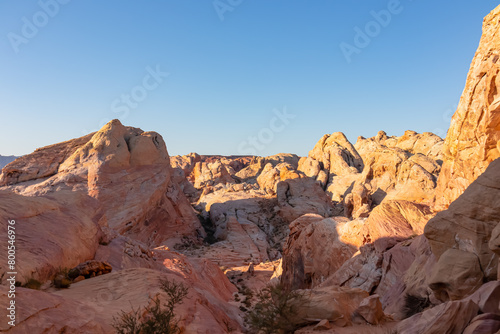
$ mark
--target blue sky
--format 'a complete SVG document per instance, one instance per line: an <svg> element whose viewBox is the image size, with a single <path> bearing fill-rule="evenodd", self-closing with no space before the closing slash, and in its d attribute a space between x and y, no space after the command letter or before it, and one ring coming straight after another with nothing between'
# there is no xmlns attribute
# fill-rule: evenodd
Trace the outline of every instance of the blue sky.
<svg viewBox="0 0 500 334"><path fill-rule="evenodd" d="M28 1L0 0L0 155L19 155L28 153L39 147L74 138L98 129L105 121L119 117L123 124L161 133L171 155L195 152L202 154L251 154L266 155L287 152L305 155L324 134L341 131L354 143L358 136L372 137L381 129L392 135L401 135L407 128L420 132L429 131L444 135L462 92L471 60L479 42L483 17L499 4L495 1L448 1L414 0L366 1L246 0L82 1L54 0ZM348 45L348 57L340 48Z"/></svg>

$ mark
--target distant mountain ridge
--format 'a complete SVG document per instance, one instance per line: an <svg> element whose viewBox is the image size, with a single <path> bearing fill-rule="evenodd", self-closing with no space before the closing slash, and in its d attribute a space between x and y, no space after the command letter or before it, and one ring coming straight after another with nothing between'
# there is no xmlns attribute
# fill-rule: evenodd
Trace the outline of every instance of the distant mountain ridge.
<svg viewBox="0 0 500 334"><path fill-rule="evenodd" d="M0 155L0 169L1 169L9 163L13 161L19 157L17 156L12 156L14 155L8 156L4 156Z"/></svg>

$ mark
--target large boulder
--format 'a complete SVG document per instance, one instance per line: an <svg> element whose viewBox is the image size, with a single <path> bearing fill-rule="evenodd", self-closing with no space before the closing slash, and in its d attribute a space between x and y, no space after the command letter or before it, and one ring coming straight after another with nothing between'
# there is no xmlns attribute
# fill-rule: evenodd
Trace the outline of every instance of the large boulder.
<svg viewBox="0 0 500 334"><path fill-rule="evenodd" d="M498 330L500 330L500 316L495 314L480 314L471 320L470 324L464 330L463 334L486 334L497 333Z"/></svg>
<svg viewBox="0 0 500 334"><path fill-rule="evenodd" d="M0 217L5 221L0 226L0 233L5 236L0 242L0 248L7 250L8 221L14 221L13 226L17 236L15 240L16 252L16 263L17 279L23 283L32 278L42 282L53 277L60 268L72 268L80 263L93 258L98 247L102 234L98 225L92 218L92 214L98 209L97 201L83 194L64 191L47 196L33 197L20 195L4 190L0 190ZM9 271L4 260L0 266L0 276L4 276Z"/></svg>
<svg viewBox="0 0 500 334"><path fill-rule="evenodd" d="M285 286L292 289L303 288L310 288L318 285L339 269L357 250L362 243L362 239L357 241L352 240L356 233L362 238L359 232L360 226L356 221L351 222L344 218L338 217L324 219L321 215L314 214L307 214L290 223L290 234L284 247L282 265L283 271L281 279Z"/></svg>
<svg viewBox="0 0 500 334"><path fill-rule="evenodd" d="M225 166L219 161L216 161L211 163L199 162L196 163L193 170L193 177L194 187L199 189L208 186L212 186L220 183L224 184L231 183L235 183L235 180L231 176Z"/></svg>
<svg viewBox="0 0 500 334"><path fill-rule="evenodd" d="M96 333L111 334L116 332L112 326L106 314L97 311L94 305L85 301L71 299L45 292L20 287L16 289L16 314L15 327L10 327L6 321L0 322L0 331L15 334L20 334L29 333L33 334L50 333ZM8 288L2 285L0 288L0 298L5 301L9 300L8 295ZM105 292L109 293L109 289ZM92 296L97 296L97 293Z"/></svg>
<svg viewBox="0 0 500 334"><path fill-rule="evenodd" d="M368 297L368 293L359 289L354 289L343 287L328 286L305 290L297 290L302 297L297 308L298 312L295 318L296 323L301 324L306 324L315 321L326 319L333 322L338 325L343 326L350 325L355 312L366 297Z"/></svg>
<svg viewBox="0 0 500 334"><path fill-rule="evenodd" d="M432 158L414 150L410 151L405 150L395 145L391 147L385 145L385 133L379 133L378 136L366 139L361 137L356 142L355 147L363 159L364 165L361 181L365 183L372 196L373 202L377 204L381 203L384 198L405 200L422 203L430 202L433 198L436 182L440 167L437 161Z"/></svg>
<svg viewBox="0 0 500 334"><path fill-rule="evenodd" d="M399 323L395 333L408 334L462 334L464 330L479 311L478 305L470 301L454 301L442 304L406 319Z"/></svg>
<svg viewBox="0 0 500 334"><path fill-rule="evenodd" d="M384 238L390 238L397 237L403 239L413 236L422 234L425 226L428 221L433 215L429 207L425 205L402 200L386 200L373 209L365 224L365 235L368 242L378 240Z"/></svg>
<svg viewBox="0 0 500 334"><path fill-rule="evenodd" d="M405 317L401 312L404 308L405 302L405 296L409 294L422 299L428 299L428 278L431 274L435 264L435 260L425 237L420 236L400 242L395 238L388 238L360 247L360 253L348 260L320 286L343 286L353 288L359 288L367 292L379 295L385 313L389 314L397 320Z"/></svg>
<svg viewBox="0 0 500 334"><path fill-rule="evenodd" d="M334 204L326 194L317 182L309 178L297 178L278 182L276 188L278 203L280 209L279 214L286 221L291 222L301 216L308 213L314 213L326 217L333 216L335 212Z"/></svg>
<svg viewBox="0 0 500 334"><path fill-rule="evenodd" d="M499 94L500 78L498 74L500 67L498 60L500 56L500 34L497 26L500 15L500 7L496 7L483 21L483 33L477 50L469 70L465 87L457 109L452 118L443 149L443 165L438 181L436 193L436 210L444 209L460 196L469 185L485 171L489 164L500 156L500 134L498 130L500 126L500 113Z"/></svg>
<svg viewBox="0 0 500 334"><path fill-rule="evenodd" d="M480 271L486 280L497 279L498 255L491 251L488 245L492 236L492 232L500 220L500 159L490 164L486 171L469 186L462 195L451 204L448 209L439 213L427 223L424 230L433 252L438 259L448 250L453 249L471 253L478 258ZM468 261L466 257L462 257L464 261Z"/></svg>
<svg viewBox="0 0 500 334"><path fill-rule="evenodd" d="M438 261L431 278L430 277L429 285L438 299L442 301L455 300L459 300L477 290L483 283L484 277L477 256L472 253L456 249L449 249L441 255Z"/></svg>
<svg viewBox="0 0 500 334"><path fill-rule="evenodd" d="M304 175L296 170L292 164L286 163L280 163L274 166L268 162L256 180L260 188L270 194L275 196L277 189L277 184L281 181L291 179L302 178Z"/></svg>
<svg viewBox="0 0 500 334"><path fill-rule="evenodd" d="M328 175L341 175L361 172L363 168L363 161L354 147L347 139L344 134L340 132L337 132L330 135L324 135L317 143L313 149L309 153L309 159L302 159L299 163L299 170L307 172L308 176L316 177L319 175L315 175L315 170L320 171L313 167L318 165L326 171ZM313 163L312 161L317 161L317 163Z"/></svg>

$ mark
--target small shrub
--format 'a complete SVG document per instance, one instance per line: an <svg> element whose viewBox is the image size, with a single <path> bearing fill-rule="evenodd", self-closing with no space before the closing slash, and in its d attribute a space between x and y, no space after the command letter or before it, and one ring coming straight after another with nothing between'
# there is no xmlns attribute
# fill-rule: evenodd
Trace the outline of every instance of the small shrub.
<svg viewBox="0 0 500 334"><path fill-rule="evenodd" d="M430 306L430 302L428 297L423 297L407 293L405 296L403 310L402 310L404 318L408 318L414 315L423 311L429 306Z"/></svg>
<svg viewBox="0 0 500 334"><path fill-rule="evenodd" d="M30 278L27 282L22 285L22 287L28 288L31 289L39 290L42 284L41 282L33 278Z"/></svg>
<svg viewBox="0 0 500 334"><path fill-rule="evenodd" d="M178 325L178 320L175 315L175 307L183 302L188 293L188 287L180 283L173 282L166 279L159 279L160 289L164 291L168 296L168 302L162 304L159 298L154 298L152 305L144 307L142 312L140 308L135 311L132 307L132 312L128 313L122 312L118 317L114 317L112 326L114 327L118 334L175 334L180 333L180 329Z"/></svg>
<svg viewBox="0 0 500 334"><path fill-rule="evenodd" d="M303 296L296 291L287 290L281 283L274 285L270 285L258 292L256 296L257 300L253 308L246 315L245 320L249 327L256 332L262 332L267 334L278 333L292 333L298 327L293 323L298 313L297 306L301 304Z"/></svg>
<svg viewBox="0 0 500 334"><path fill-rule="evenodd" d="M62 268L60 266L52 282L54 287L58 289L65 288L69 288L70 284L71 285L72 281L69 277L69 269L67 268Z"/></svg>

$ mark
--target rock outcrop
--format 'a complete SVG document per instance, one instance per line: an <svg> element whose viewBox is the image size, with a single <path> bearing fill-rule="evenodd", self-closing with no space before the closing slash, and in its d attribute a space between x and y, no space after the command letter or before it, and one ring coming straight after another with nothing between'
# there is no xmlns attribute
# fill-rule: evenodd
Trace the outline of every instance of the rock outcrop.
<svg viewBox="0 0 500 334"><path fill-rule="evenodd" d="M355 240L355 230L361 227L356 221L349 221L344 217L325 218L316 214L307 214L290 223L290 234L284 248L282 264L283 270L281 281L287 288L297 289L310 288L317 286L334 273L348 260L352 257L362 243L362 240Z"/></svg>
<svg viewBox="0 0 500 334"><path fill-rule="evenodd" d="M463 192L477 177L483 173L491 162L500 156L500 131L500 103L499 94L500 78L498 74L500 67L499 59L500 55L500 39L499 26L500 8L497 8L484 18L482 36L468 74L466 84L456 112L452 118L443 149L443 164L436 192L436 210L443 210L452 202L460 196Z"/></svg>
<svg viewBox="0 0 500 334"><path fill-rule="evenodd" d="M277 183L276 189L280 215L286 222L291 222L301 216L308 213L314 213L326 217L332 216L339 212L335 208L332 202L317 182L308 178L297 178L295 179L290 179Z"/></svg>
<svg viewBox="0 0 500 334"><path fill-rule="evenodd" d="M365 165L361 182L364 182L370 193L375 204L379 204L384 199L397 199L423 203L430 202L433 197L437 178L440 171L439 158L439 153L442 141L439 137L430 133L418 134L412 131L406 131L402 137L394 137L388 138L382 130L377 136L368 139L358 138L355 147L362 158Z"/></svg>
<svg viewBox="0 0 500 334"><path fill-rule="evenodd" d="M437 179L441 168L442 158L441 150L443 143L442 139L431 133L425 133L419 134L413 131L406 131L402 137L389 137L381 130L376 137L368 138L359 137L355 145L351 144L343 134L339 132L324 136L309 153L308 157L300 158L298 170L319 183L335 203L337 210L344 211L344 216L356 218L367 217L372 208L381 203L384 199L403 200L428 204L432 202Z"/></svg>
<svg viewBox="0 0 500 334"><path fill-rule="evenodd" d="M236 330L241 328L240 318L237 308L229 303L235 290L224 275L214 264L202 260L197 264L175 256L170 260L166 257L164 271L140 268L128 269L72 284L71 289L58 290L55 294L19 288L18 293L18 321L10 332L15 333L38 333L55 331L59 332L70 331L74 333L90 332L95 333L116 333L112 327L113 317L119 317L122 311L127 313L150 304L152 299L157 297L164 302L169 298L159 287L160 278L184 284L190 290L185 302L177 306L176 313L180 320L180 328L186 333L195 333L209 328L218 333L227 333L228 326ZM2 287L1 294L6 297L6 289Z"/></svg>
<svg viewBox="0 0 500 334"><path fill-rule="evenodd" d="M489 247L489 243L492 236L492 232L497 226L500 219L500 178L500 158L489 165L486 171L473 182L458 199L453 202L447 210L440 212L425 225L425 235L429 241L434 255L439 259L437 271L432 287L444 298L448 294L452 300L461 298L477 289L480 281L497 279L498 256ZM450 268L457 266L456 276ZM458 290L451 287L457 287L464 286ZM456 281L459 277L463 277L460 281ZM472 277L476 278L471 281ZM458 291L462 292L457 295Z"/></svg>
<svg viewBox="0 0 500 334"><path fill-rule="evenodd" d="M398 238L403 239L422 234L425 226L429 219L433 217L430 208L426 205L405 201L385 200L378 206L374 208L364 225L364 234L367 242L376 241L383 238Z"/></svg>
<svg viewBox="0 0 500 334"><path fill-rule="evenodd" d="M495 333L500 327L500 310L498 301L500 296L500 282L494 281L485 284L471 296L460 300L446 302L417 314L400 322L396 329L396 333L454 333L458 334L465 333Z"/></svg>
<svg viewBox="0 0 500 334"><path fill-rule="evenodd" d="M159 134L138 129L125 127L119 121L114 120L105 125L100 131L77 139L39 149L14 161L3 169L0 191L0 211L2 218L16 220L19 232L24 236L17 240L20 278L27 280L32 277L42 281L51 277L60 266L70 268L93 258L101 240L103 228L108 228L153 246L162 244L172 246L187 241L197 243L205 233L196 215L177 184L173 182L169 158L165 144ZM3 224L1 229L6 229L7 225Z"/></svg>
<svg viewBox="0 0 500 334"><path fill-rule="evenodd" d="M166 146L161 136L154 132L145 132L136 128L125 127L117 120L113 120L96 133L62 143L42 148L15 161L4 168L0 182L5 188L25 196L51 196L55 193L66 191L79 192L95 199L98 206L94 212L87 214L101 226L107 226L124 234L134 235L138 239L153 245L158 245L166 242L170 245L180 242L182 238L187 237L195 241L198 237L203 236L204 232L195 214L178 185L172 181L172 171Z"/></svg>
<svg viewBox="0 0 500 334"><path fill-rule="evenodd" d="M7 236L8 221L15 221L13 226L18 237L15 242L16 250L16 264L17 278L20 282L24 283L31 278L42 281L49 279L61 268L72 268L80 263L93 258L99 244L102 234L98 225L91 218L88 213L96 209L98 205L95 200L83 194L75 192L61 192L53 194L49 197L35 197L18 195L6 190L0 190L0 217L6 222L0 225L0 234ZM9 271L4 260L0 266L0 276L4 276ZM0 248L7 250L7 238L0 239Z"/></svg>
<svg viewBox="0 0 500 334"><path fill-rule="evenodd" d="M438 334L444 333L455 334L461 334L471 321L477 314L479 310L478 306L471 301L455 301L443 304L442 304L406 319L400 323L397 327L396 333L415 334L427 333Z"/></svg>
<svg viewBox="0 0 500 334"><path fill-rule="evenodd" d="M326 319L339 326L351 325L354 314L366 297L368 297L368 293L359 289L354 289L342 287L317 287L319 288L298 291L302 296L295 321L298 324L306 324L312 321L318 321L322 319Z"/></svg>

